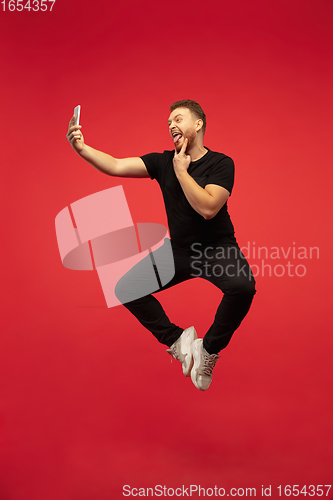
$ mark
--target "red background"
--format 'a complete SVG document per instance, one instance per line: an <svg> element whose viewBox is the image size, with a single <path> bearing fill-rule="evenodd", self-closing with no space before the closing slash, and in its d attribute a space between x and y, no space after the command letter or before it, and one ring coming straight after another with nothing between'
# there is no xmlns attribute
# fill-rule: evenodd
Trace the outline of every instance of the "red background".
<svg viewBox="0 0 333 500"><path fill-rule="evenodd" d="M2 302L0 430L0 500L91 500L122 499L122 486L145 487L161 484L173 488L198 484L204 487L246 488L272 485L272 498L277 498L276 485L332 484L332 333L330 280L332 160L332 38L333 4L328 0L235 1L117 2L57 0L51 12L1 12L1 53L2 272ZM319 247L319 258L266 260L270 264L306 264L306 276L257 276L257 293L251 310L217 364L212 385L205 394L198 391L156 341L122 306L107 310L96 272L67 271L61 264L54 229L55 215L67 205L94 192L122 184L135 222L166 222L159 186L148 179L118 179L102 175L76 156L64 138L74 105L82 104L81 122L86 143L120 158L173 148L166 128L170 102L186 98L198 100L208 116L205 146L232 156L236 165L236 184L228 205L240 246ZM200 337L209 328L221 294L207 283L198 279L167 291L160 298L171 318L185 327L194 324Z"/></svg>

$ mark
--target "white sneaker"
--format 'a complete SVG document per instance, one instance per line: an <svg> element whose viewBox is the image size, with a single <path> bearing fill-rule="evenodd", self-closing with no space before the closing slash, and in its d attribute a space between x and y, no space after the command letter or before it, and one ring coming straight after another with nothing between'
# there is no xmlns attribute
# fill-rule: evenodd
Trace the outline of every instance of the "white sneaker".
<svg viewBox="0 0 333 500"><path fill-rule="evenodd" d="M192 381L197 388L202 391L207 390L212 380L212 371L216 363L220 356L217 354L210 354L204 349L203 344L203 339L197 339L192 343L193 367L191 373L191 377Z"/></svg>
<svg viewBox="0 0 333 500"><path fill-rule="evenodd" d="M167 351L169 354L182 363L183 373L188 378L190 375L193 364L193 358L192 353L191 346L194 340L197 339L197 334L194 327L192 326L183 331L181 335L177 340Z"/></svg>

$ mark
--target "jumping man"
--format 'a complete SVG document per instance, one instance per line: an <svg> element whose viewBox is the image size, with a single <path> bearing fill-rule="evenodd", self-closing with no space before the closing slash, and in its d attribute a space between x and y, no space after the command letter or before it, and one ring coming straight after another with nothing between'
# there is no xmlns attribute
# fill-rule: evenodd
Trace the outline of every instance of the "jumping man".
<svg viewBox="0 0 333 500"><path fill-rule="evenodd" d="M80 125L74 126L74 117L70 120L67 137L74 150L91 165L105 174L122 177L146 177L157 180L163 195L168 222L175 268L175 274L171 281L160 290L164 290L189 279L200 277L209 281L222 291L223 297L216 313L214 320L203 339L199 339L193 326L185 329L170 322L158 300L152 294L123 304L161 343L168 346L167 352L181 362L184 375L190 376L195 386L202 391L208 389L212 379L212 371L219 357L219 352L227 346L234 332L239 326L249 310L255 292L255 282L249 265L241 252L234 235L234 228L227 209L227 201L232 192L234 181L234 164L232 159L224 154L213 151L203 145L207 117L199 104L191 100L182 100L171 104L168 122L169 130L175 148L161 153L150 153L143 156L118 159L85 145ZM116 293L118 298L129 285L125 278L118 282Z"/></svg>

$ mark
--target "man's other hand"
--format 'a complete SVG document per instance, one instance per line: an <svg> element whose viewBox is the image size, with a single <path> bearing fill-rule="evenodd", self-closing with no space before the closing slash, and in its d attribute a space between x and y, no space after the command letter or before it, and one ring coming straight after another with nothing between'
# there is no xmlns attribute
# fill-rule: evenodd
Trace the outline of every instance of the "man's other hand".
<svg viewBox="0 0 333 500"><path fill-rule="evenodd" d="M176 148L174 156L173 161L174 170L177 176L182 173L187 172L188 169L191 161L191 157L185 153L187 147L188 141L186 137L183 142L183 144L178 154Z"/></svg>

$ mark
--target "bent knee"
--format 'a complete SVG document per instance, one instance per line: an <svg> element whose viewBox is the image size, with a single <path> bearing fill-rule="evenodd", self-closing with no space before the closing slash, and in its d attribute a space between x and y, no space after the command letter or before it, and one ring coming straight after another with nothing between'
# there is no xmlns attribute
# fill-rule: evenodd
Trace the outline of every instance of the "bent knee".
<svg viewBox="0 0 333 500"><path fill-rule="evenodd" d="M249 280L238 280L229 285L227 293L240 295L245 297L252 297L255 295L256 291L255 285L255 281L256 280L253 279Z"/></svg>

